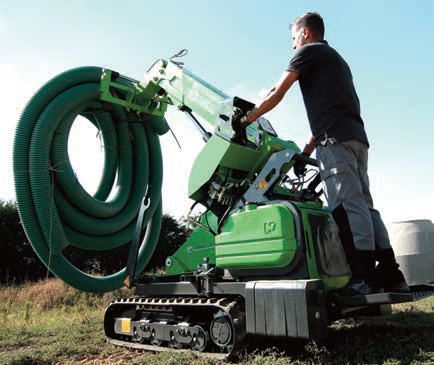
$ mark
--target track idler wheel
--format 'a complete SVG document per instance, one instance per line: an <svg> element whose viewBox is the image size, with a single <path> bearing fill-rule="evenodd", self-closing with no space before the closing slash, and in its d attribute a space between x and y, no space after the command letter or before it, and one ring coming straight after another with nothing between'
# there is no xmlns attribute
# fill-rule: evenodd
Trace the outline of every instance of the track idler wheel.
<svg viewBox="0 0 434 365"><path fill-rule="evenodd" d="M161 346L163 343L163 341L158 339L156 339L156 332L153 328L152 332L151 330L150 343L155 346Z"/></svg>
<svg viewBox="0 0 434 365"><path fill-rule="evenodd" d="M229 347L233 345L234 331L229 317L223 313L219 312L211 323L210 328L210 334L212 342L219 348L223 351Z"/></svg>
<svg viewBox="0 0 434 365"><path fill-rule="evenodd" d="M174 349L182 349L183 347L183 345L179 342L177 341L174 333L172 331L170 334L170 338L171 338L169 342L168 343L168 347Z"/></svg>
<svg viewBox="0 0 434 365"><path fill-rule="evenodd" d="M195 351L202 352L204 351L208 344L209 340L209 336L207 332L200 326L197 325L193 327L198 331L193 335L193 336L191 344L191 349Z"/></svg>

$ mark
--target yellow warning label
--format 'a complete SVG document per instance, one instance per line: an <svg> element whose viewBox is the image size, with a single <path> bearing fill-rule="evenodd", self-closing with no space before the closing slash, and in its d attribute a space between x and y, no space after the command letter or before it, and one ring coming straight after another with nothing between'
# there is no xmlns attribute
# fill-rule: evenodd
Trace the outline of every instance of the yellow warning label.
<svg viewBox="0 0 434 365"><path fill-rule="evenodd" d="M129 319L121 319L121 332L126 333L130 333L131 327L131 320Z"/></svg>
<svg viewBox="0 0 434 365"><path fill-rule="evenodd" d="M129 276L127 276L124 280L123 282L125 286L130 287Z"/></svg>
<svg viewBox="0 0 434 365"><path fill-rule="evenodd" d="M261 190L266 189L268 185L266 181L264 180L266 179L261 179L258 185L258 191L259 189Z"/></svg>

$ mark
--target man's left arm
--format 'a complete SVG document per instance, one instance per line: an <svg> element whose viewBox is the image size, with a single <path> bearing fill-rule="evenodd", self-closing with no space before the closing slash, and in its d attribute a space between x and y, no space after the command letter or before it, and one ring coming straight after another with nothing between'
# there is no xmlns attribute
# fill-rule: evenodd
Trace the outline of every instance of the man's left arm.
<svg viewBox="0 0 434 365"><path fill-rule="evenodd" d="M294 82L298 79L299 75L297 72L291 71L285 71L278 82L274 86L260 103L257 104L247 116L247 122L251 123L264 114L269 111L273 109L282 99Z"/></svg>

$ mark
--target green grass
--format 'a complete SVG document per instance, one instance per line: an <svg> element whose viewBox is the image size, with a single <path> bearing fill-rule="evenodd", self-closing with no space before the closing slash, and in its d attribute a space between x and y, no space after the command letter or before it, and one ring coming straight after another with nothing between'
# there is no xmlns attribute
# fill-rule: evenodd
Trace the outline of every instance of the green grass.
<svg viewBox="0 0 434 365"><path fill-rule="evenodd" d="M186 351L181 352L147 353L137 352L115 347L106 343L102 327L103 310L113 296L122 295L118 292L110 295L92 295L78 292L53 279L36 284L30 284L20 287L10 287L0 288L0 364L128 364L177 365L190 364L199 365L223 363ZM248 352L237 363L245 365L324 364L434 364L434 296L414 303L395 305L393 314L381 317L365 318L334 323L330 329L330 336L328 342L320 346L312 342L278 341L271 339L251 339Z"/></svg>

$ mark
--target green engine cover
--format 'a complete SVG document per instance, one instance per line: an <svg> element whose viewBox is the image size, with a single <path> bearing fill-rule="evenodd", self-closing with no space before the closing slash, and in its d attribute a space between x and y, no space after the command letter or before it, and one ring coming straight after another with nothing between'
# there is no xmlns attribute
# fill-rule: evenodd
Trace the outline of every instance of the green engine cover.
<svg viewBox="0 0 434 365"><path fill-rule="evenodd" d="M297 248L297 244L294 220L293 216L289 209L281 204L260 206L248 205L242 210L233 214L227 219L227 223L222 228L222 233L216 236L216 263L217 267L230 269L267 268L280 268L289 265L294 258Z"/></svg>

